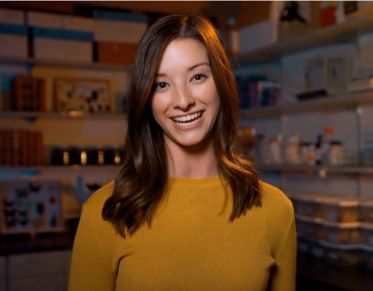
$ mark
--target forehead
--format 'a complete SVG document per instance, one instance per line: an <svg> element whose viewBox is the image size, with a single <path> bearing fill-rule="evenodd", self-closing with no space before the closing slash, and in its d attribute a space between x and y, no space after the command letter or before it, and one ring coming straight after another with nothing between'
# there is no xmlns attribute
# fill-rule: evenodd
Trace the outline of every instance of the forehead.
<svg viewBox="0 0 373 291"><path fill-rule="evenodd" d="M200 62L204 62L208 63L208 56L207 51L204 45L199 41L195 39L191 38L179 38L171 41L166 47L162 55L160 64L159 71L161 71L170 67L181 66L192 66Z"/></svg>

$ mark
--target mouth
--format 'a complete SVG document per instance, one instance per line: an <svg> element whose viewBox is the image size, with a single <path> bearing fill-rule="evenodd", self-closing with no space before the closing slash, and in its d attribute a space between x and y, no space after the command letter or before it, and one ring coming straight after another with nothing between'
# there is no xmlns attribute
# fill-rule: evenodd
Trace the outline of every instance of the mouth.
<svg viewBox="0 0 373 291"><path fill-rule="evenodd" d="M188 126L193 124L197 122L201 117L203 113L203 111L199 111L193 113L175 117L170 118L178 125L181 126Z"/></svg>

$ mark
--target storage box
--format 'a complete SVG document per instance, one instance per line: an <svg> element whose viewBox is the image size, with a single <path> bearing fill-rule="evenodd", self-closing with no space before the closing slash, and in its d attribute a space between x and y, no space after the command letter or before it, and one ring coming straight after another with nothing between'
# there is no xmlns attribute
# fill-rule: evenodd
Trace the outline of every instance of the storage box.
<svg viewBox="0 0 373 291"><path fill-rule="evenodd" d="M361 223L360 226L363 237L363 240L364 244L369 245L369 246L373 247L373 224L365 223Z"/></svg>
<svg viewBox="0 0 373 291"><path fill-rule="evenodd" d="M0 9L0 23L14 24L23 25L25 24L25 15L24 11L20 10L10 9L2 9L4 8Z"/></svg>
<svg viewBox="0 0 373 291"><path fill-rule="evenodd" d="M248 53L271 45L277 42L277 22L272 20L265 20L249 26L242 28L239 32L239 45L240 53Z"/></svg>
<svg viewBox="0 0 373 291"><path fill-rule="evenodd" d="M100 63L115 64L132 65L134 64L137 47L136 44L127 43L107 42L96 42L95 45L95 60Z"/></svg>
<svg viewBox="0 0 373 291"><path fill-rule="evenodd" d="M13 57L26 58L28 55L27 27L22 25L8 24L0 24L0 56L7 57Z"/></svg>
<svg viewBox="0 0 373 291"><path fill-rule="evenodd" d="M359 221L359 202L354 199L342 199L337 197L333 198L329 197L329 198L320 199L319 201L323 210L324 219L332 222L341 223L351 223Z"/></svg>
<svg viewBox="0 0 373 291"><path fill-rule="evenodd" d="M80 17L76 16L64 15L62 21L62 26L64 29L71 30L94 32L95 26L95 20L91 18L85 17Z"/></svg>
<svg viewBox="0 0 373 291"><path fill-rule="evenodd" d="M67 30L53 29L33 28L32 32L33 42L33 56L38 59L45 59L65 61L88 62L92 62L93 58L93 47L92 42L93 38L93 34L87 32Z"/></svg>
<svg viewBox="0 0 373 291"><path fill-rule="evenodd" d="M97 41L120 42L129 43L133 43L135 44L139 42L146 29L146 24L142 23L130 22L124 22L104 20L97 20L94 35L94 39Z"/></svg>
<svg viewBox="0 0 373 291"><path fill-rule="evenodd" d="M130 43L135 44L139 42L142 36L147 28L147 19L146 15L141 14L135 15L136 14L117 12L112 12L99 10L94 12L94 17L96 18L95 25L94 37L96 41L117 42Z"/></svg>
<svg viewBox="0 0 373 291"><path fill-rule="evenodd" d="M290 199L293 201L295 212L298 215L304 216L312 218L323 218L324 214L323 214L321 206L319 202L320 196L318 195L310 194L306 194L296 193L298 194L294 194L290 195Z"/></svg>
<svg viewBox="0 0 373 291"><path fill-rule="evenodd" d="M325 236L324 230L321 225L321 220L302 216L298 215L296 215L296 224L297 232L298 236L304 239L313 240L323 240Z"/></svg>
<svg viewBox="0 0 373 291"><path fill-rule="evenodd" d="M361 221L373 224L373 200L366 200L360 202L360 209Z"/></svg>
<svg viewBox="0 0 373 291"><path fill-rule="evenodd" d="M357 266L363 262L362 252L360 250L360 245L348 245L336 244L325 242L319 242L319 246L323 248L323 258L326 263L334 266L343 267L352 267Z"/></svg>
<svg viewBox="0 0 373 291"><path fill-rule="evenodd" d="M368 246L364 245L360 247L361 249L363 261L365 266L369 271L373 271L373 247Z"/></svg>
<svg viewBox="0 0 373 291"><path fill-rule="evenodd" d="M62 28L62 22L63 16L58 14L47 13L43 12L42 12L31 11L27 12L27 17L26 22L27 20L27 25L35 27L54 28Z"/></svg>
<svg viewBox="0 0 373 291"><path fill-rule="evenodd" d="M362 243L363 239L361 232L359 228L359 223L335 223L323 221L322 224L323 231L325 235L324 238L325 241L337 244L358 244Z"/></svg>

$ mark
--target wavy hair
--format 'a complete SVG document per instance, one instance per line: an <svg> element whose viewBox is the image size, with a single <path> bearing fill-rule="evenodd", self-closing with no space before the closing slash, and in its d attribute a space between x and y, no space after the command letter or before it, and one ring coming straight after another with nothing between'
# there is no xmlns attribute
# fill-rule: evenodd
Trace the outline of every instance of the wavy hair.
<svg viewBox="0 0 373 291"><path fill-rule="evenodd" d="M257 172L251 162L240 157L235 150L235 145L238 116L238 97L236 85L228 58L213 26L205 17L193 15L169 15L160 19L151 26L143 36L139 44L132 74L128 97L128 127L125 140L124 152L125 156L124 163L115 180L113 193L106 201L102 210L102 217L113 224L120 235L124 237L128 234L132 235L144 222L150 224L158 205L162 199L168 180L168 167L162 129L154 119L151 108L151 101L154 91L154 82L164 50L171 41L181 38L194 38L203 44L207 51L211 70L220 100L220 109L214 129L213 141L220 174L229 184L233 197L233 207L230 217L231 222L255 205L260 205L260 197Z"/></svg>

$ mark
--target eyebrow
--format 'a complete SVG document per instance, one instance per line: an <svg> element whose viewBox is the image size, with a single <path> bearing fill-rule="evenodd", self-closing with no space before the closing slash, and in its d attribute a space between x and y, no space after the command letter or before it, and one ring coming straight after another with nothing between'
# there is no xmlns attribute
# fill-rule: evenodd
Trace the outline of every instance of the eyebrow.
<svg viewBox="0 0 373 291"><path fill-rule="evenodd" d="M198 63L192 66L187 69L188 72L191 71L200 66L202 66L206 65L206 66L210 67L210 64L206 62L201 62L203 63ZM157 76L155 77L164 77L168 75L164 73L159 73L155 75Z"/></svg>

